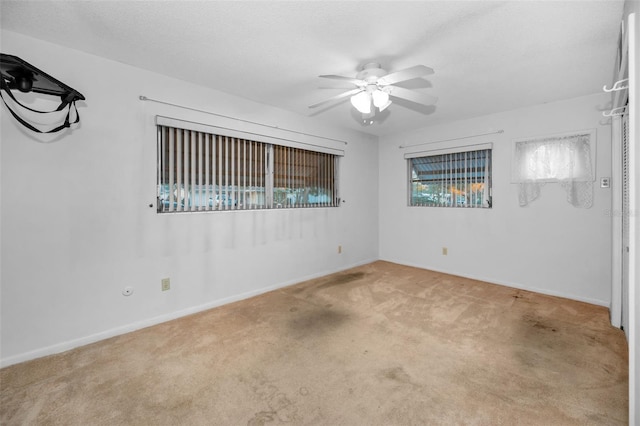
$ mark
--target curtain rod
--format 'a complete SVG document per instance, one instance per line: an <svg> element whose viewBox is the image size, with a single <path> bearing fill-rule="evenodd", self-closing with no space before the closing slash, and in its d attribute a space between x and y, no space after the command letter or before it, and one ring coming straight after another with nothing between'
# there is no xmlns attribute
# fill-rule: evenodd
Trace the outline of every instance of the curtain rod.
<svg viewBox="0 0 640 426"><path fill-rule="evenodd" d="M409 145L401 145L400 144L399 149L409 148L411 147L429 144L444 142L464 139L488 135L505 133L503 129L493 132L486 133L466 136L448 139L442 140L433 141L421 143Z"/></svg>
<svg viewBox="0 0 640 426"><path fill-rule="evenodd" d="M238 121L261 126L284 131L301 135L313 137L342 143L346 145L349 143L343 140L326 137L298 131L252 121L242 119L208 111L159 100L150 98L140 94L139 99L142 101L149 101L195 111Z"/></svg>

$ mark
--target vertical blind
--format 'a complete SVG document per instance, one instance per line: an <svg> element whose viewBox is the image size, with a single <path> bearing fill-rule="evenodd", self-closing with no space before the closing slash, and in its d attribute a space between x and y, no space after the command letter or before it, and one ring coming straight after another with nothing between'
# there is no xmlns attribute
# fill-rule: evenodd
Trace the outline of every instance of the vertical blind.
<svg viewBox="0 0 640 426"><path fill-rule="evenodd" d="M274 160L273 169L273 206L278 207L311 207L316 205L337 206L338 202L336 194L336 163L337 157L331 154L322 153L304 150L297 148L273 145L273 156Z"/></svg>
<svg viewBox="0 0 640 426"><path fill-rule="evenodd" d="M158 125L158 145L157 182L158 212L179 212L262 209L288 207L338 207L337 180L337 166L338 156L328 153L323 153L240 138L168 126Z"/></svg>
<svg viewBox="0 0 640 426"><path fill-rule="evenodd" d="M419 156L408 156L410 185L409 204L413 206L426 206L484 208L491 207L491 148L466 151L456 151L433 155Z"/></svg>
<svg viewBox="0 0 640 426"><path fill-rule="evenodd" d="M628 329L629 321L629 296L630 274L629 275L630 264L629 247L631 242L630 237L630 183L629 178L630 174L629 165L630 161L629 154L629 146L631 141L629 139L629 116L625 114L622 118L622 210L621 214L622 218L622 274L621 297L622 301L621 306L621 324L623 328Z"/></svg>

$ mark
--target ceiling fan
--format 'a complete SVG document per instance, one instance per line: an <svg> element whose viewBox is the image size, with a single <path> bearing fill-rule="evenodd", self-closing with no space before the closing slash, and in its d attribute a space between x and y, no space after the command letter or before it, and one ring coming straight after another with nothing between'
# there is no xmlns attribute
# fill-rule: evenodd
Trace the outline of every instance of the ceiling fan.
<svg viewBox="0 0 640 426"><path fill-rule="evenodd" d="M393 97L424 105L431 105L437 102L437 97L394 85L394 84L424 76L433 74L434 70L423 65L418 65L398 71L390 73L381 68L380 64L373 62L364 65L362 69L354 78L335 75L321 75L322 78L345 81L355 84L356 88L320 102L309 106L309 108L314 108L324 104L351 96L351 103L362 114L364 119L373 117L376 108L381 112L389 106Z"/></svg>

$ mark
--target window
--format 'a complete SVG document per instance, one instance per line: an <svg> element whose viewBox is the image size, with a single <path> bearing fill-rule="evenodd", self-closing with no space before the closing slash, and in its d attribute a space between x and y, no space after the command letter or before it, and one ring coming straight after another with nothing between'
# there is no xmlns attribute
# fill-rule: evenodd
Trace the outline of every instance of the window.
<svg viewBox="0 0 640 426"><path fill-rule="evenodd" d="M542 186L547 183L559 183L565 190L567 194L567 201L576 207L589 208L593 201L593 189L595 154L595 130L587 131L529 139L515 141L512 174L513 182L519 184L519 202L521 206L526 206L539 197Z"/></svg>
<svg viewBox="0 0 640 426"><path fill-rule="evenodd" d="M491 144L487 144L480 146L475 146L472 151L470 146L458 149L424 152L404 155L408 161L410 193L409 196L409 205L414 206L456 207L473 208L490 208L492 203L491 192Z"/></svg>
<svg viewBox="0 0 640 426"><path fill-rule="evenodd" d="M159 213L176 212L267 209L274 208L335 207L339 205L337 189L337 155L223 135L162 125L158 125L157 196Z"/></svg>
<svg viewBox="0 0 640 426"><path fill-rule="evenodd" d="M337 157L333 155L277 145L271 145L273 152L273 206L278 207L297 207L338 206L335 190L336 162Z"/></svg>

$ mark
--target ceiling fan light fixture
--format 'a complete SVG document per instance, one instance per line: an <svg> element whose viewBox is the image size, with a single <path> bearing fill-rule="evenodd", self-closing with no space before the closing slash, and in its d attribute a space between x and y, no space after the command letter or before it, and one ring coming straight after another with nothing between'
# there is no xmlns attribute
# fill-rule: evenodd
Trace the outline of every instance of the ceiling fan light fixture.
<svg viewBox="0 0 640 426"><path fill-rule="evenodd" d="M373 91L372 96L375 107L380 108L388 106L389 98L389 94L386 92L379 89Z"/></svg>
<svg viewBox="0 0 640 426"><path fill-rule="evenodd" d="M360 112L364 114L369 114L371 111L371 97L369 93L365 91L363 91L353 96L352 96L350 100L352 105Z"/></svg>
<svg viewBox="0 0 640 426"><path fill-rule="evenodd" d="M385 110L387 107L391 105L392 101L388 100L390 101L387 101L387 103L380 107L379 106L379 111L381 112Z"/></svg>

